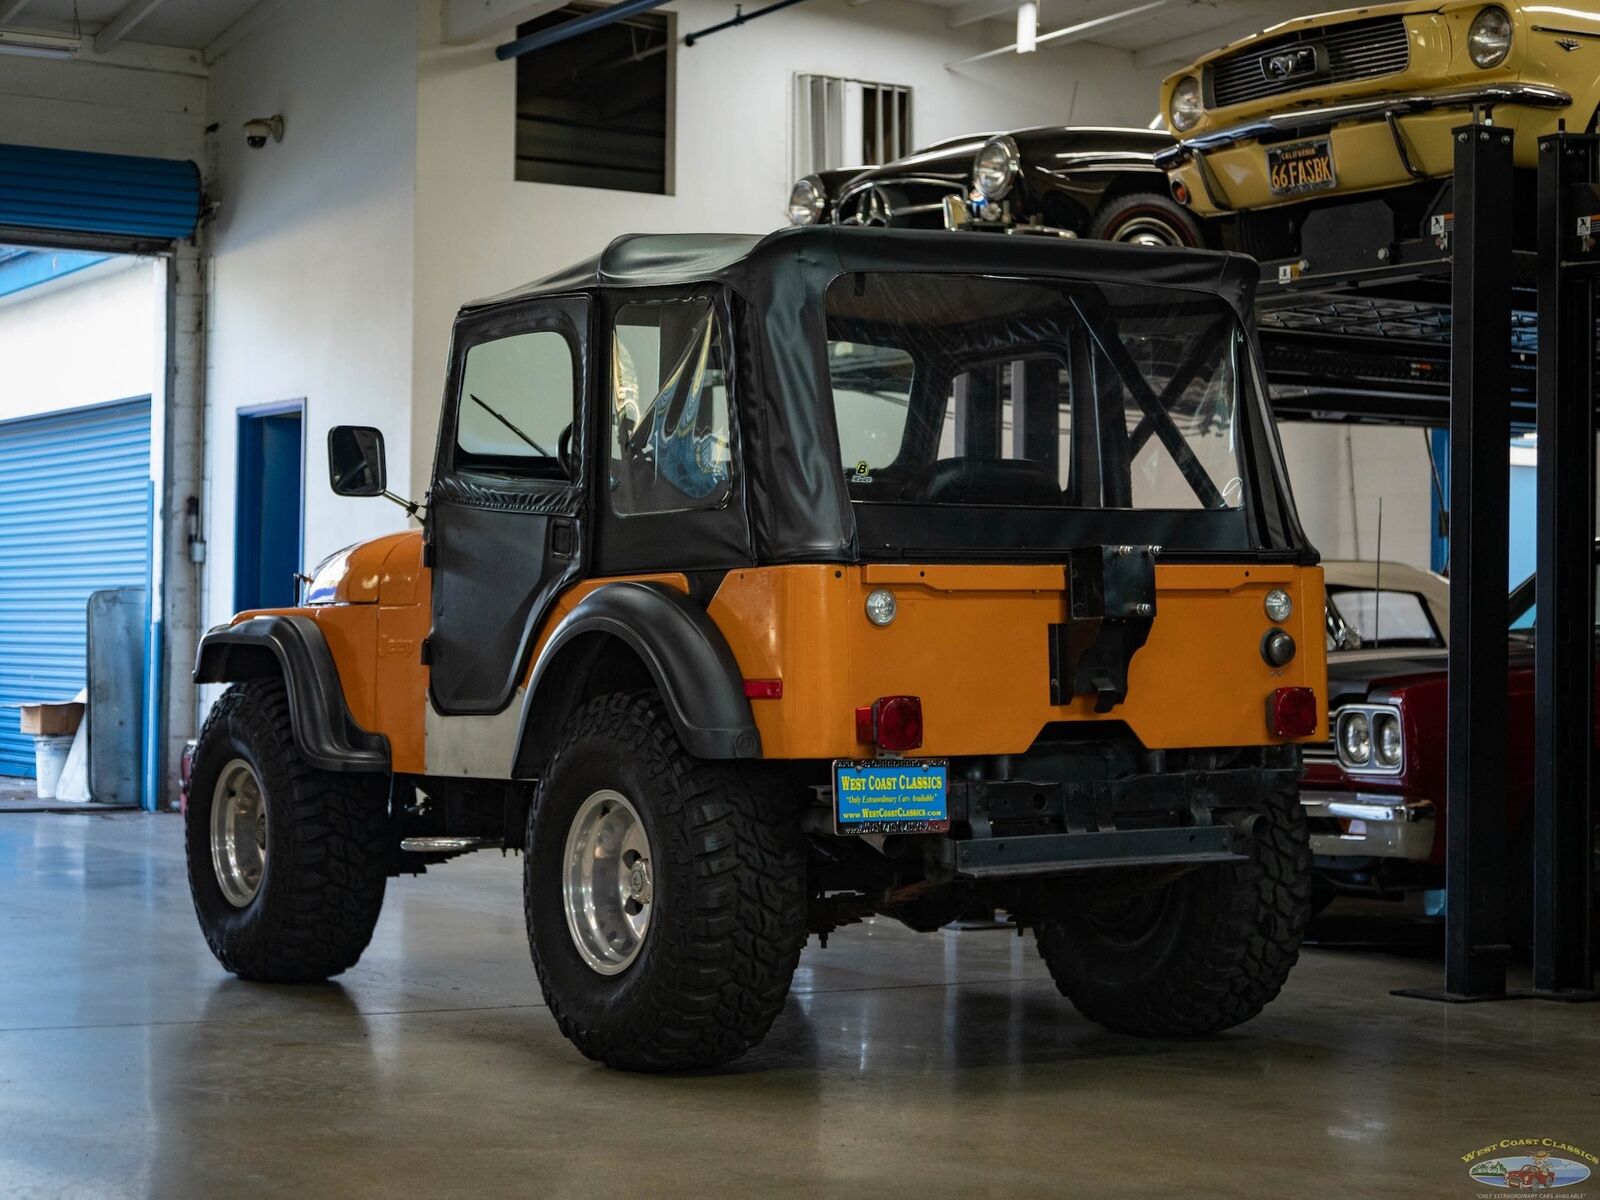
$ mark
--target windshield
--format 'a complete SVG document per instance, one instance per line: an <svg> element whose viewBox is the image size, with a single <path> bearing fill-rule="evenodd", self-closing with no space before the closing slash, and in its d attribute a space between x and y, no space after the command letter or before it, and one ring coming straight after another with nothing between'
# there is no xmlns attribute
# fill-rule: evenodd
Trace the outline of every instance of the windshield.
<svg viewBox="0 0 1600 1200"><path fill-rule="evenodd" d="M1510 628L1513 633L1531 633L1535 625L1537 614L1535 595L1536 576L1530 575L1512 591L1509 597L1510 613ZM1595 627L1600 631L1600 559L1596 561L1596 602Z"/></svg>
<svg viewBox="0 0 1600 1200"><path fill-rule="evenodd" d="M1429 613L1424 597L1415 591L1329 587L1327 591L1328 603L1347 627L1358 635L1361 648L1443 648L1446 641Z"/></svg>
<svg viewBox="0 0 1600 1200"><path fill-rule="evenodd" d="M998 506L1055 509L1175 510L1240 519L1246 488L1241 442L1242 336L1234 313L1215 296L1144 285L943 275L851 273L832 282L826 297L828 361L841 458L852 501L862 505Z"/></svg>

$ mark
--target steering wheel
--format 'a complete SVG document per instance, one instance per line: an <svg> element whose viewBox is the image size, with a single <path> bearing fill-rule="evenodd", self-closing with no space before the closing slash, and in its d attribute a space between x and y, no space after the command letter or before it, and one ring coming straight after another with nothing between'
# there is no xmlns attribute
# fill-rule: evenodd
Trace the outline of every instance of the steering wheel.
<svg viewBox="0 0 1600 1200"><path fill-rule="evenodd" d="M576 478L571 452L571 448L573 433L573 425L569 422L558 436L557 447L557 460L570 480Z"/></svg>

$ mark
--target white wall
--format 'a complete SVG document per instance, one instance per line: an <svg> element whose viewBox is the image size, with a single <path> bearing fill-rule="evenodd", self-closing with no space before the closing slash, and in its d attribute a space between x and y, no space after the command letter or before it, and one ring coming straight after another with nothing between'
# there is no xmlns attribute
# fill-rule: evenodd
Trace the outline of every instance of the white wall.
<svg viewBox="0 0 1600 1200"><path fill-rule="evenodd" d="M183 69L171 71L138 69L81 61L63 62L0 55L0 142L27 145L201 161L207 92L203 69L194 55L192 65L185 65L190 56L176 52L164 56Z"/></svg>
<svg viewBox="0 0 1600 1200"><path fill-rule="evenodd" d="M621 233L670 231L764 232L779 226L791 183L791 110L794 73L815 72L914 87L914 140L919 144L979 130L1053 123L1145 125L1153 113L1160 71L1135 71L1131 54L1084 45L1006 56L951 71L944 64L1004 44L1012 34L1002 21L948 30L945 10L904 0L850 6L845 0L815 0L676 50L675 196L660 196L519 182L514 178L515 64L497 62L485 45L466 49L441 45L439 0L419 0L421 57L419 73L413 487L420 490L429 473L450 321L460 302L536 279L589 255ZM679 36L732 15L724 0L679 0L663 9L677 14Z"/></svg>
<svg viewBox="0 0 1600 1200"><path fill-rule="evenodd" d="M159 265L147 260L120 257L64 278L51 287L0 299L0 420L150 395L156 391L158 340Z"/></svg>
<svg viewBox="0 0 1600 1200"><path fill-rule="evenodd" d="M1325 559L1374 559L1378 554L1379 504L1382 500L1382 558L1428 570L1431 563L1432 477L1423 429L1288 422L1279 424L1292 487L1302 525Z"/></svg>
<svg viewBox="0 0 1600 1200"><path fill-rule="evenodd" d="M303 569L344 545L402 527L405 515L384 501L339 499L327 489L325 429L336 423L370 423L384 428L396 477L403 485L410 456L413 200L416 167L416 24L411 8L400 0L293 0L213 65L211 120L219 122L211 193L221 203L211 234L207 346L206 522L209 551L205 613L211 623L231 613L237 416L239 409L304 398L306 447ZM282 113L286 138L259 150L246 149L240 128L245 120Z"/></svg>

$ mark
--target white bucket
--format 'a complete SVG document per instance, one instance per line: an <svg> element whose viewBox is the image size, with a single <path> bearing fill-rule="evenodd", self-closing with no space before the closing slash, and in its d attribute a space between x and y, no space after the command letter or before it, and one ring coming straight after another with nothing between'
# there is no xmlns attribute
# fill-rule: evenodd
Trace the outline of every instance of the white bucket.
<svg viewBox="0 0 1600 1200"><path fill-rule="evenodd" d="M55 798L58 785L74 741L74 735L60 736L40 736L35 738L36 758L36 793L39 800L50 800Z"/></svg>

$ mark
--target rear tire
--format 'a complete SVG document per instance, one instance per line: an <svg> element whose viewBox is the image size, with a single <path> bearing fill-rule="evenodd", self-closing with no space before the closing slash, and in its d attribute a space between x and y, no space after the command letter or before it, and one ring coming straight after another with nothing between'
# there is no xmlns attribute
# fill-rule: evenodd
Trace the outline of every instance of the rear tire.
<svg viewBox="0 0 1600 1200"><path fill-rule="evenodd" d="M234 685L214 705L197 742L185 815L188 876L198 921L213 954L226 969L247 980L299 983L326 979L355 965L368 943L382 907L389 859L389 824L381 776L330 773L312 767L301 755L293 735L283 682L264 679Z"/></svg>
<svg viewBox="0 0 1600 1200"><path fill-rule="evenodd" d="M805 938L805 855L796 806L774 792L769 779L743 765L698 761L683 749L657 695L641 692L596 697L571 717L530 808L523 891L530 950L546 1001L561 1031L585 1055L618 1069L656 1071L711 1067L737 1058L762 1039L783 1005Z"/></svg>
<svg viewBox="0 0 1600 1200"><path fill-rule="evenodd" d="M1277 791L1258 811L1249 862L1201 867L1130 904L1077 910L1037 926L1037 945L1058 988L1084 1016L1116 1032L1147 1036L1212 1034L1251 1019L1276 997L1296 960L1311 909L1311 861L1306 823L1294 786Z"/></svg>
<svg viewBox="0 0 1600 1200"><path fill-rule="evenodd" d="M1151 192L1133 192L1105 198L1089 225L1085 236L1091 239L1142 245L1197 247L1205 245L1204 232L1197 218L1189 211L1166 196Z"/></svg>

